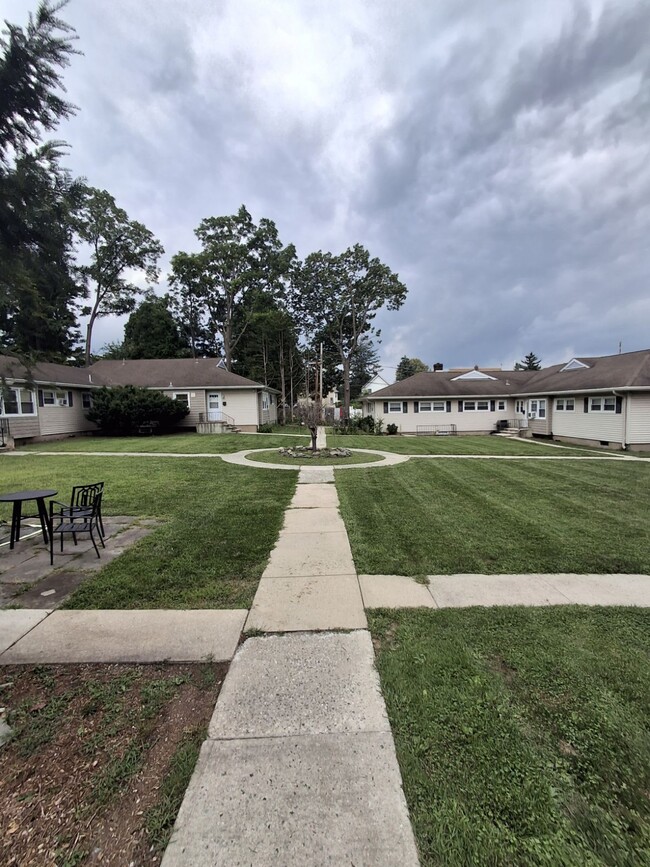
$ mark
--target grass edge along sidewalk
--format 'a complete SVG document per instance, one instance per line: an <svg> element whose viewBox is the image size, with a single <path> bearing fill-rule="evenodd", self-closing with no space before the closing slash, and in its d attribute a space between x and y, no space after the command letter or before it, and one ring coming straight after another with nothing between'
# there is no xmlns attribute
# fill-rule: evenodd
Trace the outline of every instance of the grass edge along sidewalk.
<svg viewBox="0 0 650 867"><path fill-rule="evenodd" d="M650 612L641 609L560 607L551 609L499 609L375 611L369 615L380 677L423 867L514 864L525 867L542 864L648 865L650 848L650 740L647 729L650 701Z"/></svg>
<svg viewBox="0 0 650 867"><path fill-rule="evenodd" d="M296 487L296 474L261 469L254 471L209 459L109 458L90 455L84 456L28 457L4 460L2 486L8 490L49 486L59 491L59 499L66 499L73 484L102 479L105 483L104 513L156 517L164 522L156 530L89 578L68 601L65 607L105 609L154 608L248 608L282 524L283 515Z"/></svg>

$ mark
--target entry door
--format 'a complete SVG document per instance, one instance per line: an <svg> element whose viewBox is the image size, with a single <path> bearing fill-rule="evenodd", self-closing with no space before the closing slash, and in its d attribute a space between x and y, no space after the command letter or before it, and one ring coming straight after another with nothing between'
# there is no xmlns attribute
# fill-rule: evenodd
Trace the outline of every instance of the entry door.
<svg viewBox="0 0 650 867"><path fill-rule="evenodd" d="M211 392L207 394L207 409L208 421L220 421L222 418L222 403L221 394L218 392Z"/></svg>

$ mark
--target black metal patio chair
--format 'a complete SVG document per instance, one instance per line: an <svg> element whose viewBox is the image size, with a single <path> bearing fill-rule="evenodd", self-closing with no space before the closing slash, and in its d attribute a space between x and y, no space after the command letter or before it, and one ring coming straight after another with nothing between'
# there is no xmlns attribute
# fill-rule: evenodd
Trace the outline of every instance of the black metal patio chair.
<svg viewBox="0 0 650 867"><path fill-rule="evenodd" d="M84 487L95 487L95 493L87 493L80 505L74 508L55 501L50 501L49 527L50 533L50 561L53 566L53 558L54 534L60 535L61 552L63 552L63 539L65 534L72 535L75 546L77 545L77 536L85 533L89 535L98 558L101 558L95 539L94 531L95 531L103 548L106 548L101 527L101 504L104 491L96 485Z"/></svg>
<svg viewBox="0 0 650 867"><path fill-rule="evenodd" d="M56 504L61 506L61 510L60 514L65 514L69 517L78 516L89 513L92 508L92 504L98 493L103 495L104 485L104 481L101 482L75 486L73 487L69 507L61 503ZM100 536L105 538L105 534L101 510L101 499L100 506L97 518L97 526Z"/></svg>

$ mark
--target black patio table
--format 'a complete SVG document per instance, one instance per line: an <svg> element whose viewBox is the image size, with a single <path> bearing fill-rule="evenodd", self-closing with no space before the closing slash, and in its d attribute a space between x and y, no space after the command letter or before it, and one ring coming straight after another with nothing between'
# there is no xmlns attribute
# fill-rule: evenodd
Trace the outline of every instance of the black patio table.
<svg viewBox="0 0 650 867"><path fill-rule="evenodd" d="M10 549L14 548L15 542L20 541L20 528L22 516L22 503L28 501L35 500L37 504L38 516L40 520L43 537L46 545L49 541L49 524L45 502L45 498L53 497L58 493L56 490L46 489L44 490L27 490L4 494L0 494L0 502L12 502L13 506L10 543Z"/></svg>

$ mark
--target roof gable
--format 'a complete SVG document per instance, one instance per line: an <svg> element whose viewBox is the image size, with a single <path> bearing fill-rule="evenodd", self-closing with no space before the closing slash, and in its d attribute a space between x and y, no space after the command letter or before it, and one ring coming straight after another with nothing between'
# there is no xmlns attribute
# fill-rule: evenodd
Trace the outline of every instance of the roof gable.
<svg viewBox="0 0 650 867"><path fill-rule="evenodd" d="M452 381L467 380L490 380L495 381L496 377L491 376L476 369L471 370L458 376L452 378Z"/></svg>
<svg viewBox="0 0 650 867"><path fill-rule="evenodd" d="M574 358L566 364L560 369L560 372L582 369L588 369L590 366L584 363L576 358Z"/></svg>

